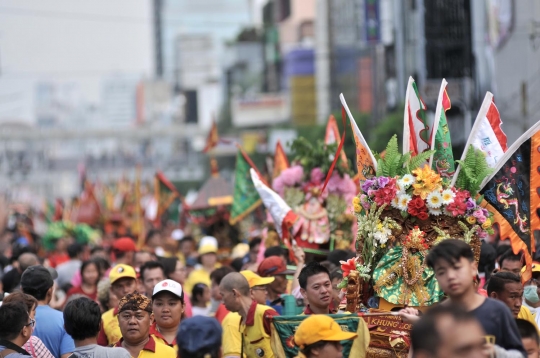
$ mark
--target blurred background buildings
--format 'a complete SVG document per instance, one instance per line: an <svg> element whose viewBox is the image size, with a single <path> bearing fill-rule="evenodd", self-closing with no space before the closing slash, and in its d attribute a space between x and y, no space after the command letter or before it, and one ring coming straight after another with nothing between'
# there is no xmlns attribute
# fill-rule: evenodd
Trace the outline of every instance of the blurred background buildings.
<svg viewBox="0 0 540 358"><path fill-rule="evenodd" d="M414 77L429 111L434 111L441 79L446 77L453 108L448 113L454 151L460 153L486 91L493 91L510 144L540 117L540 3L536 0L136 0L74 2L58 0L1 0L0 9L0 188L49 197L69 197L79 190L77 179L83 172L95 180L108 181L131 175L136 164L143 165L143 178L150 178L157 167L177 183L200 183L208 174L208 159L200 153L213 121L217 121L220 134L242 143L248 152L262 155L273 150L277 137L284 141L302 131L324 125L331 113L340 113L339 93L343 93L370 142L376 140L379 127L390 126L389 117L402 118L406 85L410 75ZM235 147L221 144L214 152L226 163L234 163Z"/></svg>

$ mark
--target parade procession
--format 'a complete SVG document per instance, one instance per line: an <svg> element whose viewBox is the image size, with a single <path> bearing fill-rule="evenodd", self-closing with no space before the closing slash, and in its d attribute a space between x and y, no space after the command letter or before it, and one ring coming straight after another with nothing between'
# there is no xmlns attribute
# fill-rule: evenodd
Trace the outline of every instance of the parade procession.
<svg viewBox="0 0 540 358"><path fill-rule="evenodd" d="M539 358L540 350L540 116L540 5L534 0L423 1L379 0L100 0L71 2L63 0L4 0L0 9L0 358L477 358Z"/></svg>

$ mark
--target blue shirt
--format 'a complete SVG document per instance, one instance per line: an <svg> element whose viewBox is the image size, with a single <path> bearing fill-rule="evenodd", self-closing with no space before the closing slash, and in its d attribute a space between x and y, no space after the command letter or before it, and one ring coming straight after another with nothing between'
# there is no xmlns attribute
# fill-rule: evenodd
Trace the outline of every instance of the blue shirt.
<svg viewBox="0 0 540 358"><path fill-rule="evenodd" d="M266 301L266 305L269 306L275 310L280 315L282 315L283 305L282 306L282 301L280 298L273 301L268 300Z"/></svg>
<svg viewBox="0 0 540 358"><path fill-rule="evenodd" d="M37 307L35 316L36 324L33 335L37 336L42 340L44 344L55 357L59 357L63 354L70 353L76 349L72 337L68 335L64 328L63 314L59 311L53 309L47 305L41 305Z"/></svg>

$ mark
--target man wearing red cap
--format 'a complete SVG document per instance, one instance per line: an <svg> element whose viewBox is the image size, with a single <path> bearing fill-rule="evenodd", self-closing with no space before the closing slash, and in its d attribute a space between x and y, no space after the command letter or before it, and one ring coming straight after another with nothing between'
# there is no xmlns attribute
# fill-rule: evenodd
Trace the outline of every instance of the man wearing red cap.
<svg viewBox="0 0 540 358"><path fill-rule="evenodd" d="M276 310L281 316L283 307L280 295L286 293L288 285L287 275L293 275L295 271L287 269L285 262L281 257L276 256L272 256L263 260L258 267L258 275L262 277L274 277L274 281L267 286L268 299L266 304Z"/></svg>
<svg viewBox="0 0 540 358"><path fill-rule="evenodd" d="M126 265L133 266L134 262L134 253L138 251L135 243L132 239L128 237L123 237L125 238L120 238L115 241L112 246L112 252L114 256L113 259L116 264L122 264Z"/></svg>

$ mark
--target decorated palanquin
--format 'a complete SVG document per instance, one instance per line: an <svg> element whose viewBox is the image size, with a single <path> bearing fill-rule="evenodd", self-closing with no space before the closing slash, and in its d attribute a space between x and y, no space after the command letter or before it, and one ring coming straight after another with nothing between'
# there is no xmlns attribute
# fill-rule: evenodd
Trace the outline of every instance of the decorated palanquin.
<svg viewBox="0 0 540 358"><path fill-rule="evenodd" d="M321 141L314 145L301 136L292 143L291 148L293 159L292 166L282 171L272 182L272 187L285 201L296 215L297 218L292 226L291 231L298 245L305 248L316 249L350 248L353 240L353 229L355 218L352 214L352 200L357 193L357 186L351 177L352 174L343 158L339 156L333 171L328 175L336 150L336 144L326 144ZM328 179L326 187L324 179Z"/></svg>

